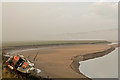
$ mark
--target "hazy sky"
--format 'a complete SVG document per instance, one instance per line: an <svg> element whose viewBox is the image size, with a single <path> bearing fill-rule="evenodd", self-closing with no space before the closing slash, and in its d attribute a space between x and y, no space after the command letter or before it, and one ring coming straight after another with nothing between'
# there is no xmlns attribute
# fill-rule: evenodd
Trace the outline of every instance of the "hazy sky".
<svg viewBox="0 0 120 80"><path fill-rule="evenodd" d="M49 40L50 36L53 35L61 34L66 33L70 33L85 32L99 30L109 29L113 29L118 27L117 24L118 17L117 10L117 3L100 3L102 2L96 3L85 2L73 3L74 2L68 3L37 3L33 2L29 3L19 3L15 3L10 2L12 3L3 3L3 12L2 10L3 18L2 17L3 25L3 41L15 41L34 40ZM49 38L46 37L49 36Z"/></svg>

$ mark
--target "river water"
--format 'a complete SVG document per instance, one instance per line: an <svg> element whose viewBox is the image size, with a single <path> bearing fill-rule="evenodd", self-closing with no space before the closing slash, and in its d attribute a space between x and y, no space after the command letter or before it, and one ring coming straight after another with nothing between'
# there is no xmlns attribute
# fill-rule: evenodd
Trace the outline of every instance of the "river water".
<svg viewBox="0 0 120 80"><path fill-rule="evenodd" d="M115 49L115 50L108 54L102 57L97 58L84 61L81 61L80 64L80 68L79 66L80 72L81 72L85 75L90 78L118 78L118 48Z"/></svg>

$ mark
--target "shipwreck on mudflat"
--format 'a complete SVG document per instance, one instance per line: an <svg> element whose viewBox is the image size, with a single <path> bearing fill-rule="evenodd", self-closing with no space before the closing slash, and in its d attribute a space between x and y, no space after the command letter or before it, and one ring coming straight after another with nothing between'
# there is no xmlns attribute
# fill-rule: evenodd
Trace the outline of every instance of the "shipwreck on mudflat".
<svg viewBox="0 0 120 80"><path fill-rule="evenodd" d="M16 71L20 72L24 74L38 73L42 72L41 71L41 70L34 67L34 63L31 62L22 55L19 54L14 56L8 56L10 57L6 60L5 64L7 67L8 68L14 72ZM8 57L7 55L6 57Z"/></svg>

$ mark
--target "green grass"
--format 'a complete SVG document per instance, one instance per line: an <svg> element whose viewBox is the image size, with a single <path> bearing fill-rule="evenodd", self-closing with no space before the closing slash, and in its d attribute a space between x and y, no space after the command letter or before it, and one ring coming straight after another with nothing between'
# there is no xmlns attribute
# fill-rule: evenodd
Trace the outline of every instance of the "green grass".
<svg viewBox="0 0 120 80"><path fill-rule="evenodd" d="M0 51L0 80L2 76L2 55Z"/></svg>
<svg viewBox="0 0 120 80"><path fill-rule="evenodd" d="M110 43L108 41L100 40L69 40L67 41L37 41L31 42L33 41L29 42L31 41L25 42L3 42L2 45L3 48L6 48L20 46L29 46L32 45L30 46L35 45L33 46L37 45L41 46L54 45L58 45L71 44L89 44L102 43Z"/></svg>
<svg viewBox="0 0 120 80"><path fill-rule="evenodd" d="M2 73L2 80L51 80L53 79L46 78L42 78L42 77L30 74L25 76L20 73L17 73L12 71L7 68L3 68ZM4 66L5 66L5 65L4 64Z"/></svg>
<svg viewBox="0 0 120 80"><path fill-rule="evenodd" d="M0 61L0 80L2 76L2 63Z"/></svg>

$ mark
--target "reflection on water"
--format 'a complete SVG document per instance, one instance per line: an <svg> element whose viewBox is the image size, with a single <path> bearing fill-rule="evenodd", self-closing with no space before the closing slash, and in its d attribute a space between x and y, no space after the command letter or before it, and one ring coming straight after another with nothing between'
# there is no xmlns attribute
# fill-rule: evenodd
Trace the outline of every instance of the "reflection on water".
<svg viewBox="0 0 120 80"><path fill-rule="evenodd" d="M112 52L102 57L89 60L85 61L81 61L80 63L80 67L79 68L82 73L90 78L118 78L118 48L116 49Z"/></svg>

